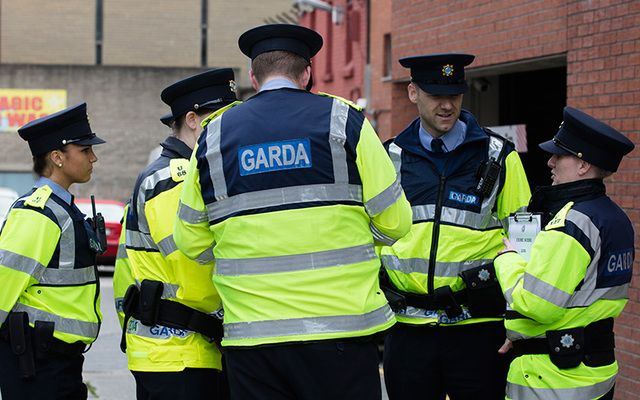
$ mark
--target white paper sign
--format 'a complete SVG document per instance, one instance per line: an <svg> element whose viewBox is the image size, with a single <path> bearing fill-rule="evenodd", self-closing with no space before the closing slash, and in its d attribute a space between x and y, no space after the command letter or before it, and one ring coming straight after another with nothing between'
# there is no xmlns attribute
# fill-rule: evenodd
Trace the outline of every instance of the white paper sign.
<svg viewBox="0 0 640 400"><path fill-rule="evenodd" d="M509 227L508 232L509 239L513 247L517 250L520 255L528 261L531 255L531 250L534 241L541 229L541 215L533 213L517 213L508 218Z"/></svg>

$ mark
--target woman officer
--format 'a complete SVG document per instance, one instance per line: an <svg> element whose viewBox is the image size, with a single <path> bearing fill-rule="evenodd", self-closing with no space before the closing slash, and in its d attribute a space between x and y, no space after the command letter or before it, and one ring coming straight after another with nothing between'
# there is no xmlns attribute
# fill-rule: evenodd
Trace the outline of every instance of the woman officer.
<svg viewBox="0 0 640 400"><path fill-rule="evenodd" d="M105 142L92 132L87 117L86 104L83 103L26 124L18 130L19 135L28 142L33 157L34 171L39 177L32 190L14 203L0 232L0 354L0 387L3 400L24 399L87 399L87 389L82 380L83 353L86 346L97 339L100 323L98 276L94 263L96 251L100 250L94 231L73 202L73 196L68 190L71 184L88 182L91 176L93 163L98 161L91 146Z"/></svg>

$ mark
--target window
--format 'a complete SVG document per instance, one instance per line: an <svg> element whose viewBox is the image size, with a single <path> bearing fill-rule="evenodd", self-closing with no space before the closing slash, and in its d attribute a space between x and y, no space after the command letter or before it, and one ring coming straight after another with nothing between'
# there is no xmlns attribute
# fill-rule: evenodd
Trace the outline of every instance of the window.
<svg viewBox="0 0 640 400"><path fill-rule="evenodd" d="M383 78L390 78L392 73L392 58L391 37L391 33L386 33L388 34L384 34L383 41Z"/></svg>

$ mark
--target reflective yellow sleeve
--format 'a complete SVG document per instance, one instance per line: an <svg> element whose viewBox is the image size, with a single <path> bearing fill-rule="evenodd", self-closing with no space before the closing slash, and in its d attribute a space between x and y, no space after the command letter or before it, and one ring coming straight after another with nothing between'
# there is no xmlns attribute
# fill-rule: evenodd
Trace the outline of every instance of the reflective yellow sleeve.
<svg viewBox="0 0 640 400"><path fill-rule="evenodd" d="M135 281L132 274L131 268L126 249L126 218L129 206L128 204L125 208L121 234L119 240L118 250L116 258L113 279L114 301L121 328L124 322L124 312L122 308L124 296L128 287L136 282Z"/></svg>
<svg viewBox="0 0 640 400"><path fill-rule="evenodd" d="M511 151L506 158L505 163L505 181L501 191L498 196L497 201L497 213L499 219L504 219L513 213L526 207L530 201L531 194L526 174L519 156L516 151Z"/></svg>
<svg viewBox="0 0 640 400"><path fill-rule="evenodd" d="M39 278L50 261L57 246L60 236L60 230L56 223L44 214L29 208L18 209L14 208L9 213L0 237L0 282L2 282L2 290L0 290L0 322L4 321L6 315L13 307L25 289L30 286L37 283Z"/></svg>
<svg viewBox="0 0 640 400"><path fill-rule="evenodd" d="M371 218L373 224L379 233L395 241L408 233L412 223L412 211L398 180L395 169L392 162L370 123L365 119L360 133L360 137L356 149L357 156L356 161L362 183L363 197L367 211Z"/></svg>
<svg viewBox="0 0 640 400"><path fill-rule="evenodd" d="M508 303L512 309L534 320L544 324L550 324L562 318L566 311L566 305L578 284L584 277L591 258L587 252L578 241L571 236L563 232L555 230L541 231L533 244L530 261L526 262L519 254L512 252L506 253L497 257L494 262L497 276Z"/></svg>
<svg viewBox="0 0 640 400"><path fill-rule="evenodd" d="M191 157L186 177L184 181L174 228L174 240L179 250L192 259L202 258L203 254L212 251L214 243L214 238L212 233L209 228L209 223L206 217L207 212L202 195L199 179L199 171L197 167L196 146Z"/></svg>

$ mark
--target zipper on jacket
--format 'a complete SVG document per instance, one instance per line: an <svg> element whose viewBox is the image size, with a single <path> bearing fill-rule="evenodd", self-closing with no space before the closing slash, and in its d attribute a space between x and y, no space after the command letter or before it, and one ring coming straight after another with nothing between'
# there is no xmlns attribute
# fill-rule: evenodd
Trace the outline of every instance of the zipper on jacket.
<svg viewBox="0 0 640 400"><path fill-rule="evenodd" d="M440 182L438 190L438 194L434 216L434 221L433 225L431 246L429 258L428 280L427 285L429 295L434 293L434 278L436 263L437 250L439 238L440 223L443 199L443 192L446 180L446 175L440 175Z"/></svg>

